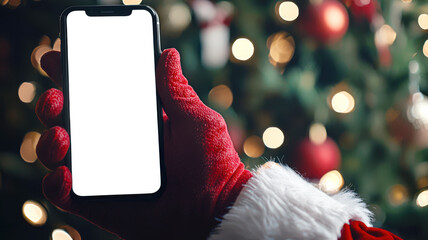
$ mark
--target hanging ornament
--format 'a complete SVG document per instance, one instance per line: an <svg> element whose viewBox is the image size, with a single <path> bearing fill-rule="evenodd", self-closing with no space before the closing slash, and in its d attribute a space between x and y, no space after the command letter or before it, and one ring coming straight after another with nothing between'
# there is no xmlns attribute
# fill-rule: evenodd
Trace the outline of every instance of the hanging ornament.
<svg viewBox="0 0 428 240"><path fill-rule="evenodd" d="M207 0L195 0L191 1L191 5L201 29L200 35L201 41L201 51L202 63L209 68L221 68L226 64L229 58L229 52L230 24L233 12L233 5L229 2L223 1L216 4Z"/></svg>
<svg viewBox="0 0 428 240"><path fill-rule="evenodd" d="M350 2L349 9L352 15L356 20L360 22L362 21L366 21L370 23L372 22L377 12L378 7L378 3L377 0L351 0Z"/></svg>
<svg viewBox="0 0 428 240"><path fill-rule="evenodd" d="M300 142L296 150L295 159L294 159L297 169L304 177L312 179L320 179L323 175L332 170L338 169L341 163L341 156L340 151L337 145L331 138L327 138L324 142L320 143L311 141L311 138L306 138L301 142Z"/></svg>
<svg viewBox="0 0 428 240"><path fill-rule="evenodd" d="M386 117L390 132L399 143L407 145L413 145L419 148L424 148L428 147L428 97L422 94L419 90L419 83L420 79L419 68L419 64L414 60L409 63L409 91L410 93L406 101L388 110Z"/></svg>
<svg viewBox="0 0 428 240"><path fill-rule="evenodd" d="M347 31L349 23L349 17L347 12L343 4L336 0L326 0L324 1L317 1L316 3L310 4L305 8L303 14L301 23L301 28L305 34L314 39L324 44L334 43L342 39Z"/></svg>

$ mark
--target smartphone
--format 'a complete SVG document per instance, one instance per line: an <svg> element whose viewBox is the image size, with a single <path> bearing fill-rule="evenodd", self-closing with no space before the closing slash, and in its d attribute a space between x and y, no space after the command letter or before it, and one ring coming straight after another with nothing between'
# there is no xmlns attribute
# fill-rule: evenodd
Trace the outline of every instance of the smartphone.
<svg viewBox="0 0 428 240"><path fill-rule="evenodd" d="M72 192L79 197L129 196L134 195L151 197L159 194L164 184L162 117L160 102L156 92L155 71L157 60L160 56L159 21L156 12L148 6L139 5L137 6L85 6L68 8L61 14L61 42L64 98L64 125L70 136L70 148L65 159L72 174Z"/></svg>

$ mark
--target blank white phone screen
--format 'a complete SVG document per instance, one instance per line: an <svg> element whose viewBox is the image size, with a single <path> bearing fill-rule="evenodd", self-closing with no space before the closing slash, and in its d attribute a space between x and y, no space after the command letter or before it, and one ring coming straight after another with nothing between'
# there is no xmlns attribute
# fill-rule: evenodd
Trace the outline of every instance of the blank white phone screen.
<svg viewBox="0 0 428 240"><path fill-rule="evenodd" d="M157 113L153 29L152 15L144 9L134 10L127 16L89 16L82 10L71 11L66 18L68 63L71 156L72 187L75 193L80 196L94 196L140 194L148 194L156 192L161 187L161 181Z"/></svg>

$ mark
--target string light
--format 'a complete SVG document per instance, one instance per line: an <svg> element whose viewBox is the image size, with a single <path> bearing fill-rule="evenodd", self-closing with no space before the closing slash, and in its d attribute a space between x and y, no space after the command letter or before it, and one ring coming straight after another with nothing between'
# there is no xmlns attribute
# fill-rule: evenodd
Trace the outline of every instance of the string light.
<svg viewBox="0 0 428 240"><path fill-rule="evenodd" d="M338 192L343 187L344 183L344 182L343 178L339 171L336 170L332 170L323 175L321 179L320 178L319 186L321 190L329 194L333 194Z"/></svg>
<svg viewBox="0 0 428 240"><path fill-rule="evenodd" d="M23 141L20 148L20 153L21 157L25 162L32 163L36 161L37 159L36 151L36 147L41 135L40 133L32 131L33 132L28 132L24 137Z"/></svg>
<svg viewBox="0 0 428 240"><path fill-rule="evenodd" d="M250 136L245 140L243 145L243 149L246 155L252 158L257 158L261 156L264 152L264 147L263 142L261 138L257 136Z"/></svg>
<svg viewBox="0 0 428 240"><path fill-rule="evenodd" d="M416 204L420 207L424 207L428 206L428 190L425 190L418 194L416 201Z"/></svg>
<svg viewBox="0 0 428 240"><path fill-rule="evenodd" d="M20 100L25 103L29 103L32 102L35 96L35 92L36 88L34 84L29 82L25 82L21 84L18 90L18 95Z"/></svg>
<svg viewBox="0 0 428 240"><path fill-rule="evenodd" d="M211 90L208 95L208 100L214 104L224 109L226 109L230 107L233 101L233 96L232 92L228 86L224 85L218 85Z"/></svg>
<svg viewBox="0 0 428 240"><path fill-rule="evenodd" d="M22 213L26 221L32 225L36 226L40 226L44 225L47 219L47 215L46 211L42 205L34 201L28 200L23 205L22 209Z"/></svg>
<svg viewBox="0 0 428 240"><path fill-rule="evenodd" d="M311 141L312 142L316 144L320 144L324 143L327 138L327 134L326 129L324 125L320 123L314 123L316 124L312 124L309 130L309 137Z"/></svg>
<svg viewBox="0 0 428 240"><path fill-rule="evenodd" d="M424 56L428 58L428 40L426 40L423 46L423 54L426 55Z"/></svg>
<svg viewBox="0 0 428 240"><path fill-rule="evenodd" d="M242 61L245 61L249 59L253 56L254 52L254 46L252 42L249 39L245 38L240 38L236 40L235 40L233 44L232 45L232 53L235 58Z"/></svg>
<svg viewBox="0 0 428 240"><path fill-rule="evenodd" d="M375 33L375 41L376 45L381 46L389 46L393 44L396 38L396 33L394 29L390 26L386 24L383 25L383 26L378 29Z"/></svg>
<svg viewBox="0 0 428 240"><path fill-rule="evenodd" d="M180 31L184 29L188 26L191 21L191 13L187 5L183 3L179 2L172 5L169 11L168 16L169 24L178 31Z"/></svg>
<svg viewBox="0 0 428 240"><path fill-rule="evenodd" d="M73 239L65 230L61 229L56 229L54 230L53 231L51 235L52 239L53 240L73 240Z"/></svg>
<svg viewBox="0 0 428 240"><path fill-rule="evenodd" d="M294 54L295 48L295 42L292 36L291 37L288 33L282 32L281 33L277 33L273 35L268 38L269 56L270 62L275 66L288 63L292 58Z"/></svg>
<svg viewBox="0 0 428 240"><path fill-rule="evenodd" d="M388 192L388 199L391 204L392 205L397 206L403 204L408 198L408 194L407 190L404 186L400 184L396 184L391 187Z"/></svg>
<svg viewBox="0 0 428 240"><path fill-rule="evenodd" d="M141 4L142 0L122 0L123 4L126 5L137 5Z"/></svg>
<svg viewBox="0 0 428 240"><path fill-rule="evenodd" d="M352 95L349 93L345 91L342 91L337 93L332 97L331 104L331 105L334 111L340 113L348 113L354 110L355 105L355 101Z"/></svg>
<svg viewBox="0 0 428 240"><path fill-rule="evenodd" d="M283 144L284 140L284 135L282 131L279 128L275 127L270 127L266 129L263 134L263 141L267 148L275 149L279 147Z"/></svg>
<svg viewBox="0 0 428 240"><path fill-rule="evenodd" d="M283 20L288 21L292 21L296 20L299 15L299 9L297 5L293 2L287 1L283 1L285 2L280 3L278 11L279 11L279 15Z"/></svg>

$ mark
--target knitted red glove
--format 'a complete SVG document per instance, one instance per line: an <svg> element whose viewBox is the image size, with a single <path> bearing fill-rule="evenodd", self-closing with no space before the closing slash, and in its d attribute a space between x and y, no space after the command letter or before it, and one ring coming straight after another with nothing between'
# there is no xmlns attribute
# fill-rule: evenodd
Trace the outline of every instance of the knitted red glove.
<svg viewBox="0 0 428 240"><path fill-rule="evenodd" d="M244 167L235 151L227 130L226 124L221 115L204 105L182 74L179 53L174 49L168 49L163 52L159 60L156 72L157 90L164 108L164 156L167 180L167 184L164 192L159 199L152 201L128 202L94 202L71 198L69 194L71 187L71 174L68 168L60 165L69 145L68 135L62 127L53 127L44 133L36 147L39 160L54 171L46 175L43 181L44 194L50 202L68 212L78 215L123 238L130 239L185 239L202 239L207 237L210 231L216 224L216 217L221 217L233 203L246 182L252 175ZM56 90L48 90L38 101L36 111L40 121L49 127L58 123L58 114L62 108L63 96ZM51 51L43 56L41 62L42 67L56 84L61 82L60 65L60 52ZM92 137L96 142L97 136L91 136L89 132L87 137Z"/></svg>
<svg viewBox="0 0 428 240"><path fill-rule="evenodd" d="M351 221L350 224L345 224L342 229L341 232L341 236L338 240L402 240L402 239L395 235L385 230L379 228L367 227L363 222L359 221Z"/></svg>

